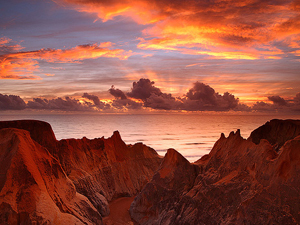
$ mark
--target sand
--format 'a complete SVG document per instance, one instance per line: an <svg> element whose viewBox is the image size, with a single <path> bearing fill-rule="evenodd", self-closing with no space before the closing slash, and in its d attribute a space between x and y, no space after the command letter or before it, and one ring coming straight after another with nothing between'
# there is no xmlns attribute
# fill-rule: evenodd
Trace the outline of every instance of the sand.
<svg viewBox="0 0 300 225"><path fill-rule="evenodd" d="M134 224L130 217L129 210L130 206L133 201L135 197L123 197L112 201L109 205L110 211L110 215L106 217L103 218L103 224L106 225L132 225Z"/></svg>

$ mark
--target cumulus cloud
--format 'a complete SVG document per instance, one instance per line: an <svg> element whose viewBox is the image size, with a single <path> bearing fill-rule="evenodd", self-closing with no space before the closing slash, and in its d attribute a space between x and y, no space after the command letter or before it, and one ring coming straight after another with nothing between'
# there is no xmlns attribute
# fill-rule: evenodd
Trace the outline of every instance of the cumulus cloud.
<svg viewBox="0 0 300 225"><path fill-rule="evenodd" d="M93 101L94 105L98 108L101 109L110 108L110 105L105 103L101 101L100 100L98 96L93 95L86 93L84 93L82 97L90 100Z"/></svg>
<svg viewBox="0 0 300 225"><path fill-rule="evenodd" d="M26 104L23 99L18 96L14 95L6 95L0 94L0 110L21 110L25 109L26 105Z"/></svg>
<svg viewBox="0 0 300 225"><path fill-rule="evenodd" d="M242 110L249 110L245 105L241 105L238 98L235 98L235 96L227 92L222 95L218 93L211 87L203 83L198 82L194 83L194 86L187 92L185 96L176 98L171 95L173 94L164 93L157 87L154 86L155 83L148 79L142 78L138 81L134 82L130 92L128 92L125 96L124 92L120 90L113 87L108 91L117 98L121 98L123 95L123 99L127 99L127 96L131 98L136 99L142 100L144 107L155 109L172 110L202 111L224 111L233 110L238 108Z"/></svg>
<svg viewBox="0 0 300 225"><path fill-rule="evenodd" d="M123 100L127 99L127 98L124 92L119 89L116 89L113 84L112 86L109 90L109 93L115 97L115 98Z"/></svg>
<svg viewBox="0 0 300 225"><path fill-rule="evenodd" d="M87 59L93 59L101 57L112 58L117 58L122 60L126 59L131 55L131 51L126 51L122 49L111 49L112 43L104 42L106 43L96 44L79 45L73 48L67 49L42 49L34 51L14 51L17 49L16 47L12 48L8 51L6 46L6 52L0 54L0 65L1 69L0 74L0 79L40 79L40 77L33 75L33 72L39 71L39 62L40 60L53 63L77 63ZM2 42L2 46L7 45L8 41L3 39ZM1 50L1 43L0 48Z"/></svg>
<svg viewBox="0 0 300 225"><path fill-rule="evenodd" d="M268 103L263 101L257 102L252 106L252 110L257 111L268 111L287 112L291 112L300 111L300 93L297 93L295 97L289 100L287 100L279 96L269 96L268 99L273 103Z"/></svg>
<svg viewBox="0 0 300 225"><path fill-rule="evenodd" d="M167 0L163 1L158 0L106 1L84 0L56 0L56 2L66 3L71 5L81 12L95 13L104 21L110 20L118 16L130 17L140 24L148 24L147 28L142 33L148 38L141 38L138 47L145 49L159 49L183 51L184 53L209 55L218 58L243 59L250 59L280 57L284 54L280 49L276 47L276 42L286 39L289 45L299 39L300 30L299 25L300 17L299 4L299 0L275 1L271 0L259 1L255 1L243 0L239 1L231 0L196 1L194 0L182 1Z"/></svg>
<svg viewBox="0 0 300 225"><path fill-rule="evenodd" d="M151 96L151 94L154 94L158 96L162 95L162 93L160 89L154 86L155 81L151 81L148 79L142 78L138 81L137 82L133 82L133 86L130 93L129 91L127 94L127 96L137 99L145 100Z"/></svg>
<svg viewBox="0 0 300 225"><path fill-rule="evenodd" d="M213 88L208 85L199 82L195 82L193 87L186 93L186 99L184 107L186 109L184 110L203 111L207 110L212 111L226 111L235 109L238 105L240 100L233 95L227 92L226 92L222 95L216 92Z"/></svg>
<svg viewBox="0 0 300 225"><path fill-rule="evenodd" d="M286 106L288 103L286 100L279 96L269 96L268 99L273 102L273 103L278 105L281 106Z"/></svg>
<svg viewBox="0 0 300 225"><path fill-rule="evenodd" d="M171 94L167 94L163 93L159 95L152 93L149 98L146 99L144 103L144 106L147 107L154 109L173 110L178 110L183 108L182 106L182 102L175 99Z"/></svg>

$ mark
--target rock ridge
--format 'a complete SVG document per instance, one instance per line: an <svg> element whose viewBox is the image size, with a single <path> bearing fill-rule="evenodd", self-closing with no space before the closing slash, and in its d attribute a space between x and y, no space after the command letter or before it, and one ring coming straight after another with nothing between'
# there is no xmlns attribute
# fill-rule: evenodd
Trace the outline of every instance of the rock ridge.
<svg viewBox="0 0 300 225"><path fill-rule="evenodd" d="M298 175L300 171L300 136L296 136L298 128L296 126L300 121L289 121L274 120L268 134L257 135L258 143L254 143L251 138L245 139L241 137L239 130L230 133L227 139L223 133L209 154L204 156L193 164L188 165L184 160L176 160L171 170L169 164L162 163L152 179L135 199L131 206L130 211L132 217L137 224L236 224L300 224L300 218L300 194L300 179ZM263 137L269 137L280 127L290 127L294 127L290 133L286 132L281 138L280 134L273 144ZM162 179L160 174L175 174L180 179L167 179L168 175ZM281 143L285 139L280 151L276 151L274 143ZM182 188L186 182L192 185L188 188ZM169 150L163 162L169 157ZM191 170L192 166L198 169ZM172 152L172 156L178 154ZM187 182L191 178L192 182Z"/></svg>
<svg viewBox="0 0 300 225"><path fill-rule="evenodd" d="M31 120L20 120L18 121L6 121L0 122L1 133L0 140L0 164L1 169L0 180L0 186L2 193L0 197L0 224L17 224L21 222L25 224L32 224L36 222L40 224L102 224L102 217L109 215L109 201L122 196L135 196L151 178L163 159L154 150L141 143L133 145L126 145L122 140L119 132L115 131L110 138L80 139L65 139L57 141L50 125L46 122ZM24 171L26 180L17 175L13 180L19 184L14 187L19 194L17 198L9 197L9 192L3 192L6 188L13 189L11 182L13 178L7 179L8 174ZM49 210L56 213L47 215L45 207L39 207L42 198L46 198L44 205L49 205ZM28 205L28 210L23 207L19 200L31 193L26 201ZM23 156L29 159L31 163L25 163ZM72 193L73 198L65 197L68 193ZM20 165L15 166L15 162L20 160ZM15 161L7 159L12 155ZM24 208L14 206L19 204ZM19 154L13 154L16 150ZM27 170L32 167L36 169ZM23 136L27 138L17 138ZM52 170L54 165L56 169Z"/></svg>

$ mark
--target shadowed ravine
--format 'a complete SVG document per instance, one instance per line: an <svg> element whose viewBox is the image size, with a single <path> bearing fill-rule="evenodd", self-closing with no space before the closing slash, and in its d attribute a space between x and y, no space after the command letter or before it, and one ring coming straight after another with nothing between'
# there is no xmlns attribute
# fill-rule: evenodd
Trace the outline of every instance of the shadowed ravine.
<svg viewBox="0 0 300 225"><path fill-rule="evenodd" d="M126 145L122 140L119 132L114 132L111 138L83 139L68 139L57 141L50 125L46 122L30 120L32 121L10 121L0 122L0 224L126 224L217 224L300 224L300 176L300 121L290 120L273 120L252 132L248 140L241 137L239 130L231 133L226 137L222 134L209 154L192 164L174 149L169 149L164 157L159 156L153 149L140 143L133 145Z"/></svg>

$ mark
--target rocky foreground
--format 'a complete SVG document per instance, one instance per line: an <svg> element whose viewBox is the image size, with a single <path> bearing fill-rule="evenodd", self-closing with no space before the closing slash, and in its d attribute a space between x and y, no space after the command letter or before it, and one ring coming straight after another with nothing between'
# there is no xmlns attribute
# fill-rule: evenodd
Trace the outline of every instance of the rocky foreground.
<svg viewBox="0 0 300 225"><path fill-rule="evenodd" d="M86 138L80 139L70 139L57 141L49 124L41 121L11 121L7 122L0 122L0 224L102 224L102 218L110 213L108 203L114 199L126 196L135 196L152 177L163 159L154 150L140 143L133 145L126 145L122 140L118 132L114 132L111 138L101 138L90 140Z"/></svg>
<svg viewBox="0 0 300 225"><path fill-rule="evenodd" d="M154 150L140 143L133 145L126 145L122 140L119 133L115 131L111 138L84 139L69 139L57 141L50 125L40 121L16 121L0 122L0 224L102 224L102 218L110 214L109 203L119 198L136 196L130 207L130 215L135 224L300 224L300 121L290 120L272 120L254 131L247 140L241 137L239 130L231 133L227 138L223 133L209 154L204 156L194 163L190 163L174 149L169 149L164 158L160 157Z"/></svg>

